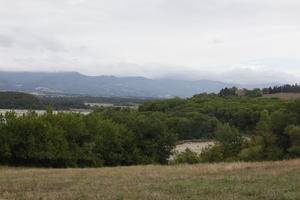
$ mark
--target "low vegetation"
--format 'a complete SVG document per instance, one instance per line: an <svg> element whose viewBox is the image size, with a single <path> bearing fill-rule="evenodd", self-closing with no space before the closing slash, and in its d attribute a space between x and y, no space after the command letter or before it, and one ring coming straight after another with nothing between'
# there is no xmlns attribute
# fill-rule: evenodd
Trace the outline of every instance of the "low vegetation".
<svg viewBox="0 0 300 200"><path fill-rule="evenodd" d="M128 200L203 200L256 200L260 199L269 200L296 200L300 199L300 160L290 160L288 161L267 162L206 164L163 166L141 166L88 169L45 169L4 167L0 168L0 199L17 199L22 200L45 199L54 200L52 199L69 200L79 199Z"/></svg>

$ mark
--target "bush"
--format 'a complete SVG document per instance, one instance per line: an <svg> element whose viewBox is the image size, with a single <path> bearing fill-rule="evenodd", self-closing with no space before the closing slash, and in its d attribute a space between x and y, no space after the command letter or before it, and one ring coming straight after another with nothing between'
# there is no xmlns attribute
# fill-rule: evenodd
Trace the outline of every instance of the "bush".
<svg viewBox="0 0 300 200"><path fill-rule="evenodd" d="M255 146L243 149L241 151L239 154L239 158L242 160L247 161L260 161L264 159L263 152L263 147L260 145L256 145L258 146Z"/></svg>
<svg viewBox="0 0 300 200"><path fill-rule="evenodd" d="M222 145L218 144L210 148L209 147L204 149L200 155L201 162L219 162L224 161L224 149Z"/></svg>
<svg viewBox="0 0 300 200"><path fill-rule="evenodd" d="M197 153L192 151L188 148L187 147L185 151L175 155L175 156L171 161L170 159L169 164L181 164L185 163L190 164L195 164L200 162L200 158L198 154Z"/></svg>
<svg viewBox="0 0 300 200"><path fill-rule="evenodd" d="M300 157L300 127L292 125L292 126L287 127L287 130L286 128L285 132L289 137L291 142L290 146L287 150L289 154L290 157Z"/></svg>

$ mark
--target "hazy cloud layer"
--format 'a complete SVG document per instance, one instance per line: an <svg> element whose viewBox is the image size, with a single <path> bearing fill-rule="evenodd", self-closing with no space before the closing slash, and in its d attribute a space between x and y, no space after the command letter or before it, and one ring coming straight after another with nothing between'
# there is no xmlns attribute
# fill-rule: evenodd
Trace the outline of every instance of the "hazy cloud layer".
<svg viewBox="0 0 300 200"><path fill-rule="evenodd" d="M296 0L161 0L36 0L0 0L0 70L71 71L78 71L85 74L94 75L145 76L155 78L165 77L187 79L210 79L234 82L294 82L300 80L300 2Z"/></svg>

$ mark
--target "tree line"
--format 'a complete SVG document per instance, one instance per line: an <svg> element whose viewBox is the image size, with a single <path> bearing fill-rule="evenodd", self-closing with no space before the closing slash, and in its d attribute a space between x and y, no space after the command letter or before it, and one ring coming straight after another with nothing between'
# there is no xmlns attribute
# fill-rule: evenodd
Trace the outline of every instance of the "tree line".
<svg viewBox="0 0 300 200"><path fill-rule="evenodd" d="M285 93L300 93L300 85L296 84L291 84L293 85L287 84L281 86L277 86L266 88L265 88L262 90L264 94L268 94Z"/></svg>
<svg viewBox="0 0 300 200"><path fill-rule="evenodd" d="M256 98L232 96L221 97L217 95L205 94L200 94L188 99L172 99L160 101L147 102L139 107L140 111L147 112L161 112L166 115L165 120L170 129L175 133L180 140L191 139L200 139L207 138L216 141L216 145L211 148L206 149L196 160L203 162L238 161L239 160L251 161L276 160L300 157L300 99L291 100ZM178 157L180 159L185 156L188 160L193 153L186 152Z"/></svg>
<svg viewBox="0 0 300 200"><path fill-rule="evenodd" d="M48 107L52 107L52 108L57 110L80 109L88 109L92 108L86 105L85 106L85 102L94 103L109 103L120 106L129 106L138 104L142 104L146 99L125 98L111 97L99 97L77 96L52 97L44 96L38 97L31 94L19 92L0 92L0 109L35 109L42 110Z"/></svg>
<svg viewBox="0 0 300 200"><path fill-rule="evenodd" d="M300 93L300 85L296 84L285 84L280 86L276 86L260 89L261 88L248 89L242 88L244 89L238 89L237 87L225 88L221 89L218 95L222 97L231 96L239 96L256 97L260 97L265 94L287 93ZM242 95L241 95L237 92L241 91L242 93Z"/></svg>
<svg viewBox="0 0 300 200"><path fill-rule="evenodd" d="M96 112L86 115L71 113L62 113L54 114L49 109L46 114L38 115L33 111L18 117L13 111L0 116L0 164L11 165L34 166L57 167L91 167L146 164L165 164L171 152L175 145L175 136L160 119L160 116L156 114L144 114L129 110L124 112L124 116L128 116L118 123L116 121L110 120L106 113Z"/></svg>
<svg viewBox="0 0 300 200"><path fill-rule="evenodd" d="M259 88L249 89L244 88L242 89L238 89L237 87L233 87L229 88L226 87L226 88L221 89L219 93L218 92L218 96L223 97L234 96L238 96L255 97L261 97L263 95L263 91Z"/></svg>

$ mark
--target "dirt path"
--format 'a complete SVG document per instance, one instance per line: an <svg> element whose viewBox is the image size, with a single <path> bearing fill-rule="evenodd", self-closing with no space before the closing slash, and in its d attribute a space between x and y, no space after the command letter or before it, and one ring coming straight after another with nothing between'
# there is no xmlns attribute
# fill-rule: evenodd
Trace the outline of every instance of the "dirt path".
<svg viewBox="0 0 300 200"><path fill-rule="evenodd" d="M204 149L209 146L213 146L215 143L213 141L201 142L194 142L190 141L192 142L185 142L181 144L176 145L176 148L172 151L176 154L183 152L188 148L189 149L192 151L197 153L200 154L203 150ZM174 155L169 158L171 159L175 156Z"/></svg>

